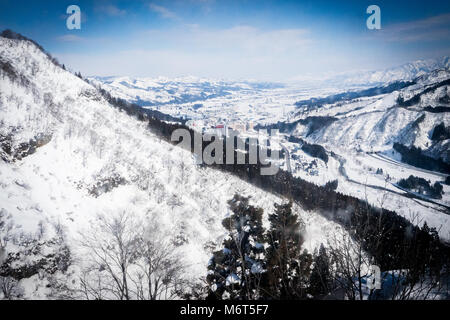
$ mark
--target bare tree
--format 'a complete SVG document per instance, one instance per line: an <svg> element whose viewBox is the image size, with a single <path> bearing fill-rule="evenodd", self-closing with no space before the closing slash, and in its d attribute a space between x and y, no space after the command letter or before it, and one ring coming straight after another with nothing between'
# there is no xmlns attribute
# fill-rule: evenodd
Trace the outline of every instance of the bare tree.
<svg viewBox="0 0 450 320"><path fill-rule="evenodd" d="M182 277L183 267L180 256L175 253L175 248L167 237L162 235L157 225L145 224L131 214L124 212L115 217L99 217L96 224L88 234L83 235L82 244L87 254L91 255L91 260L80 280L80 291L86 299L116 299L125 300L138 299L147 300L175 298L182 289L183 282Z"/></svg>
<svg viewBox="0 0 450 320"><path fill-rule="evenodd" d="M106 291L111 294L117 299L124 300L130 299L130 295L128 285L128 269L133 260L136 253L137 240L135 232L135 221L132 220L129 215L124 212L116 217L111 218L103 216L98 217L97 223L88 234L84 234L82 244L92 256L92 265L88 271L96 270L103 273L104 280L101 284L102 286L96 290L91 286L90 291Z"/></svg>
<svg viewBox="0 0 450 320"><path fill-rule="evenodd" d="M338 292L342 292L348 300L363 300L365 296L365 281L370 275L371 258L363 251L362 244L358 241L354 241L349 235L344 232L340 236L336 236L333 244L329 249L333 264L333 271L336 288L332 295L337 298L342 298Z"/></svg>
<svg viewBox="0 0 450 320"><path fill-rule="evenodd" d="M148 225L142 237L140 237L138 243L138 254L139 258L135 261L136 270L132 279L134 286L134 293L137 299L144 300L173 299L183 290L183 286L187 283L182 278L183 266L179 255L175 253L171 240L161 236L156 224Z"/></svg>
<svg viewBox="0 0 450 320"><path fill-rule="evenodd" d="M11 277L4 277L0 276L0 291L3 295L3 299L11 300L15 298L19 297L23 294L23 290L19 284L17 280Z"/></svg>
<svg viewBox="0 0 450 320"><path fill-rule="evenodd" d="M0 267L7 256L7 252L6 248L7 244L12 238L12 231L13 227L14 227L12 222L7 222L8 219L6 210L2 209L0 211Z"/></svg>

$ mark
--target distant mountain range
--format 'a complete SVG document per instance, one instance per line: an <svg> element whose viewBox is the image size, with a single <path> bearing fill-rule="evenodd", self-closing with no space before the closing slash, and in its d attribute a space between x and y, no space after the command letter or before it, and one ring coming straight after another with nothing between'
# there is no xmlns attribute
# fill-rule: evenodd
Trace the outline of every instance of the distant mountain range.
<svg viewBox="0 0 450 320"><path fill-rule="evenodd" d="M334 81L340 81L344 84L351 85L364 85L371 84L369 85L387 83L394 81L401 80L405 81L413 79L426 74L437 69L446 69L450 67L450 58L446 56L436 59L419 60L403 64L403 65L379 71L375 71L367 72L363 71L337 77Z"/></svg>
<svg viewBox="0 0 450 320"><path fill-rule="evenodd" d="M350 72L326 76L299 76L292 80L292 82L315 84L324 84L342 87L361 86L370 86L384 84L399 80L406 81L419 77L437 69L446 69L450 68L450 57L446 56L439 58L413 61L399 66L382 70L370 71L366 70Z"/></svg>
<svg viewBox="0 0 450 320"><path fill-rule="evenodd" d="M358 87L370 87L383 85L396 81L409 81L421 76L425 76L435 70L450 68L450 58L446 56L437 59L419 60L384 70L348 72L336 75L326 75L300 76L285 83L269 82L261 82L253 80L240 80L236 81L219 79L209 79L190 76L170 79L165 77L149 78L135 78L127 76L93 77L88 78L91 83L109 91L112 95L143 106L152 106L173 104L198 103L212 99L226 97L236 93L241 94L253 94L268 89L286 88L299 89L304 88L321 87L346 89Z"/></svg>
<svg viewBox="0 0 450 320"><path fill-rule="evenodd" d="M150 78L146 78L118 77L112 76L110 77L92 77L88 78L91 83L107 90L117 97L145 106L191 103L204 101L215 98L224 97L236 92L248 93L266 89L272 89L284 86L278 83L262 82L248 80L240 81L235 81L201 78L190 76L186 77L168 78L164 77Z"/></svg>

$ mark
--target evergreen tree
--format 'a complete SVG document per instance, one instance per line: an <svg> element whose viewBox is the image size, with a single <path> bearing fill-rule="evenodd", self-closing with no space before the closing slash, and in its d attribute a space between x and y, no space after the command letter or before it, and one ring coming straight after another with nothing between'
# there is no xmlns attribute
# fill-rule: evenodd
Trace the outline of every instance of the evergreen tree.
<svg viewBox="0 0 450 320"><path fill-rule="evenodd" d="M230 209L233 213L231 216L223 220L223 224L229 233L228 237L223 241L223 249L214 253L210 261L208 268L209 272L207 278L209 290L209 298L228 299L246 299L244 300L257 299L260 297L260 284L262 275L265 271L264 256L264 230L262 224L262 218L263 210L249 205L249 198L243 197L239 195L235 195L233 199L228 202Z"/></svg>
<svg viewBox="0 0 450 320"><path fill-rule="evenodd" d="M442 199L442 195L444 194L443 190L443 186L439 182L435 182L433 186L431 188L430 192L431 196L438 199Z"/></svg>
<svg viewBox="0 0 450 320"><path fill-rule="evenodd" d="M331 272L330 268L331 262L328 254L324 246L321 245L318 252L314 256L313 268L311 274L310 280L309 293L316 298L325 295L329 294L331 290Z"/></svg>
<svg viewBox="0 0 450 320"><path fill-rule="evenodd" d="M328 191L333 191L337 189L338 185L338 180L336 179L337 180L330 181L325 184L324 188ZM378 171L377 172L378 174Z"/></svg>
<svg viewBox="0 0 450 320"><path fill-rule="evenodd" d="M311 263L311 256L305 251L301 254L301 247L304 241L301 232L301 223L297 215L292 212L292 202L280 205L275 204L275 212L269 216L270 225L270 229L267 235L269 246L267 250L267 270L264 281L264 293L267 298L282 299L296 299L303 298L307 295L305 291L309 276L309 270Z"/></svg>

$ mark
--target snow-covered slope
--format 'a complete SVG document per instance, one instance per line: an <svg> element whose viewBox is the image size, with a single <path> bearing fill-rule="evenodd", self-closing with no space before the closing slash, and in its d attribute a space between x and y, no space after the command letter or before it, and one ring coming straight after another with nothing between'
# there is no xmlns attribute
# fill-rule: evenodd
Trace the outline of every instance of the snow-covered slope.
<svg viewBox="0 0 450 320"><path fill-rule="evenodd" d="M431 173L397 163L374 158L376 152L388 153L388 157L399 160L400 155L393 151L393 144L397 142L409 147L420 147L429 156L449 160L450 141L446 139L433 140L433 133L438 126L450 127L448 112L440 112L438 107L448 107L448 85L442 83L450 78L449 59L445 57L437 60L421 60L388 70L344 75L340 79L324 78L314 84L323 84L319 87L305 86L305 82L292 82L281 88L269 88L249 90L236 85L236 90L225 96L206 97L202 100L176 104L172 103L151 106L171 115L194 119L189 123L196 130L206 130L219 124L226 124L232 127L238 127L241 134L252 135L251 125L263 125L279 123L293 129L286 132L283 143L289 150L292 173L298 177L322 185L337 179L339 192L368 200L371 204L388 208L411 220L411 216L419 215L421 222L425 221L440 230L440 236L447 240L450 236L448 222L450 216L443 213L450 204L450 189L445 185L443 199L439 200L444 207L414 198L394 185L401 179L413 174L434 182L444 183L445 174L439 172ZM138 92L146 93L146 84L153 83L151 79L110 78L106 79L92 79L96 84L111 90L112 94L135 102ZM325 147L329 157L328 163L303 151L301 144L288 142L290 134ZM188 78L181 80L164 80L174 86L173 91L161 90L170 96L165 100L170 101L171 91L175 94L174 99L192 83L205 83L199 79ZM356 97L352 99L338 99L333 103L312 103L313 107L304 109L298 102L315 100L344 92L350 93L366 92L362 95L348 94L343 96ZM418 95L420 101L407 106L398 106L399 98L408 100ZM224 83L211 81L217 91ZM382 168L385 173L376 175ZM138 88L131 87L135 82ZM437 84L439 88L431 90Z"/></svg>
<svg viewBox="0 0 450 320"><path fill-rule="evenodd" d="M303 113L301 117L313 116L326 117L335 117L335 121L311 134L309 138L317 143L332 146L339 146L344 148L369 152L390 150L396 141L409 147L414 146L428 152L431 156L449 161L449 139L438 141L432 139L434 130L441 123L446 127L450 126L450 115L448 111L449 103L450 89L447 81L450 77L449 69L435 71L416 79L416 84L388 94L351 100L323 106L309 113ZM304 135L308 128L304 126L298 126L296 131L297 135Z"/></svg>
<svg viewBox="0 0 450 320"><path fill-rule="evenodd" d="M74 259L82 266L84 258L79 243L99 215L114 216L125 212L157 223L160 232L178 240L178 249L190 271L185 274L194 279L204 275L212 247L219 245L225 233L220 221L228 214L227 201L236 193L252 196L252 203L263 208L266 213L272 212L274 203L283 200L225 173L195 166L190 153L163 141L148 130L145 124L110 106L95 88L51 62L45 54L31 42L0 38L0 133L2 150L0 164L0 218L6 228L0 228L3 248L8 253L16 252L24 240L38 234L41 241L50 241L63 229L66 234L66 241ZM313 213L302 211L300 207L295 207L306 223L306 247L312 250L321 242L325 242L340 227ZM47 278L39 272L21 281L25 297L44 298L50 294ZM75 287L79 269L71 265Z"/></svg>
<svg viewBox="0 0 450 320"><path fill-rule="evenodd" d="M433 172L409 165L402 162L402 156L393 148L395 143L408 147L420 148L425 155L450 163L450 137L446 133L450 125L449 100L450 94L449 87L450 69L438 69L414 79L414 84L387 94L369 96L323 104L319 103L308 108L301 108L288 124L283 124L288 134L325 147L331 157L326 168L320 168L319 176L325 177L329 180L337 178L339 182L338 191L358 197L380 206L394 210L411 221L417 220L417 216L438 229L442 239L449 239L450 235L449 213L450 199L450 188L443 183L447 176L443 170ZM444 193L441 200L431 200L435 203L425 202L420 198L413 199L397 186L398 180L407 178L411 175L420 177L430 181L432 185L437 182L443 185ZM299 171L298 175L308 179L303 173ZM436 202L445 206L436 206ZM442 134L435 134L439 129Z"/></svg>

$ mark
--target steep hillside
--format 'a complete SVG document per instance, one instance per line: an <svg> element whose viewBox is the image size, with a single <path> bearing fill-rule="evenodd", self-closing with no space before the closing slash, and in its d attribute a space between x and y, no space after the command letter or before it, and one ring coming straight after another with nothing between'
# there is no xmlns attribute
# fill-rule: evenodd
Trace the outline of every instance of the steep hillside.
<svg viewBox="0 0 450 320"><path fill-rule="evenodd" d="M266 213L272 212L274 203L284 201L280 198L260 190L234 176L208 168L197 168L190 153L163 141L148 130L147 125L111 106L96 88L63 69L53 61L38 47L30 41L0 37L0 140L1 144L0 179L0 263L14 256L14 264L20 271L15 279L19 280L23 297L42 298L52 296L56 287L52 281L60 276L62 271L73 280L72 286L77 286L86 260L86 251L80 244L93 233L99 216L116 217L124 213L151 223L159 236L173 243L187 269L185 275L190 280L196 280L205 273L210 254L220 243L225 234L221 221L228 213L227 201L236 193L252 196L252 203L263 208ZM341 227L312 212L306 212L295 206L306 224L306 247L310 250L327 241ZM0 274L11 274L12 270L0 270Z"/></svg>
<svg viewBox="0 0 450 320"><path fill-rule="evenodd" d="M439 125L449 126L450 122L449 107L449 84L450 72L446 70L440 70L414 80L416 83L405 88L391 93L372 97L363 97L331 104L325 104L320 108L313 111L314 116L331 117L338 118L334 122L315 132L312 138L315 142L343 147L349 149L360 149L366 151L383 151L391 148L395 142L400 143L409 147L413 146L422 149L427 154L435 158L441 158L445 161L449 162L449 139L432 139L434 129ZM302 135L304 130L298 126L297 132Z"/></svg>
<svg viewBox="0 0 450 320"><path fill-rule="evenodd" d="M278 128L285 138L282 142L290 153L290 164L294 176L322 185L337 181L337 191L341 193L362 199L368 200L371 204L393 210L409 220L424 221L438 229L441 238L449 239L450 189L444 182L449 173L449 138L448 131L450 120L448 100L449 96L448 89L450 74L449 69L438 69L407 82L401 81L373 88L335 94L324 97L312 98L296 102L297 109L289 121L275 121L270 125L262 125L263 129ZM441 200L430 199L425 196L399 188L398 183L401 179L407 179L410 175L422 178L434 184L442 185L443 192ZM321 152L312 155L304 150L305 142Z"/></svg>
<svg viewBox="0 0 450 320"><path fill-rule="evenodd" d="M445 59L435 64L431 63L421 67L420 77L411 79L413 73L405 79L374 87L342 92L336 88L317 91L311 88L290 88L260 90L254 93L239 87L229 97L208 98L200 104L187 103L178 105L166 104L162 110L176 116L192 118L187 124L195 131L207 131L221 123L238 129L242 136L251 136L256 133L250 128L278 128L282 132L281 143L289 153L283 167L295 177L321 186L334 185L337 192L363 200L368 200L370 204L394 211L414 223L422 225L424 221L438 230L442 239L449 240L449 226L450 188L444 184L442 200L428 199L401 189L397 185L398 180L414 175L429 180L431 184L445 182L448 165L444 163L448 153L448 142L442 134L432 135L436 128L445 133L447 120L444 107L435 104L417 107L400 105L401 96L409 100L409 93L419 95L424 91L428 92L435 86L446 86L449 76L448 69L439 69L425 74L424 71L445 64ZM95 83L112 90L110 94L134 101L135 88L130 88L124 84L136 83L145 92L145 83L152 84L151 80L110 78L103 85L97 81ZM395 151L394 144L400 144L406 148L421 148L421 163L428 162L431 156L438 165L416 168L400 161L401 155ZM198 79L166 80L167 84L173 87L174 98L191 83L197 83ZM445 96L438 96L436 102L445 101ZM224 83L215 82L215 88L220 88ZM432 172L426 168L439 168L438 172ZM296 195L299 199L307 194Z"/></svg>

